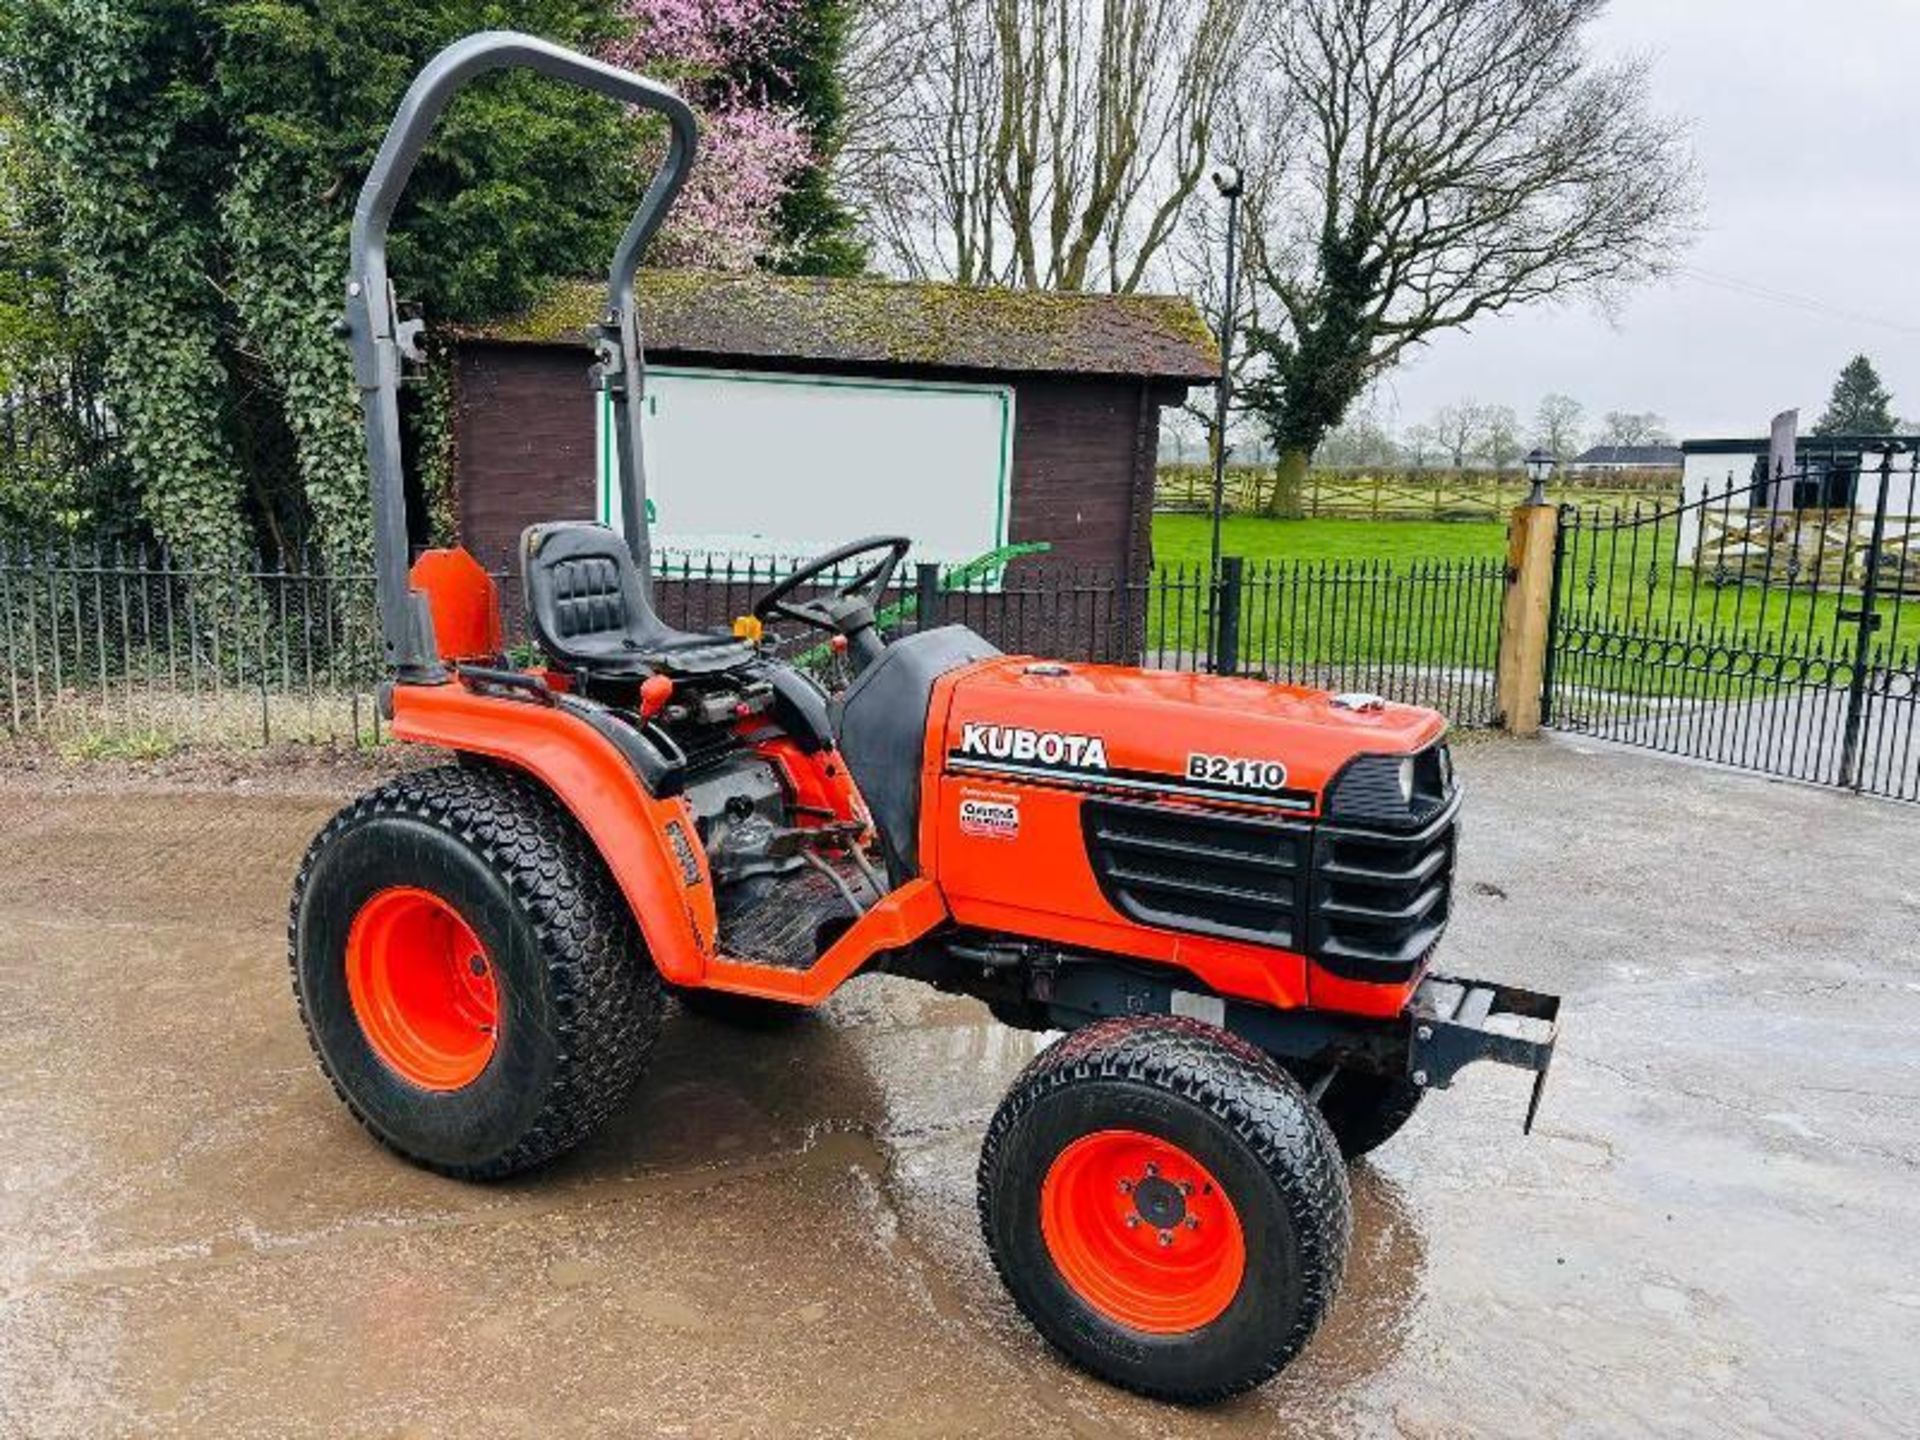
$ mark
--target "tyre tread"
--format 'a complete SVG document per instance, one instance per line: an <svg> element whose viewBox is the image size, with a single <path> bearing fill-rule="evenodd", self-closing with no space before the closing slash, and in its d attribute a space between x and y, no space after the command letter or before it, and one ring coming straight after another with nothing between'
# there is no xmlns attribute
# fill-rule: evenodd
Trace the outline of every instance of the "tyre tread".
<svg viewBox="0 0 1920 1440"><path fill-rule="evenodd" d="M660 1026L664 991L623 896L594 845L550 791L529 777L499 767L459 764L408 772L361 796L332 818L308 848L296 879L289 915L289 961L301 1022L321 1069L357 1123L389 1149L426 1168L460 1179L498 1179L539 1165L580 1144L623 1101L643 1071ZM377 1126L337 1081L320 1050L299 981L299 918L315 867L325 850L351 829L382 818L407 818L438 828L472 849L499 876L530 922L551 983L559 1055L550 1094L532 1125L510 1149L480 1165L443 1164L408 1153Z"/></svg>
<svg viewBox="0 0 1920 1440"><path fill-rule="evenodd" d="M1426 1093L1408 1079L1378 1080L1371 1076L1336 1076L1321 1108L1346 1160L1356 1160L1386 1144L1409 1122ZM1348 1090L1341 1091L1342 1080L1348 1081Z"/></svg>
<svg viewBox="0 0 1920 1440"><path fill-rule="evenodd" d="M1007 1262L989 1220L999 1149L1025 1114L1044 1099L1070 1085L1092 1081L1133 1082L1179 1096L1224 1124L1275 1178L1300 1239L1306 1293L1293 1329L1278 1340L1260 1367L1229 1384L1200 1389L1172 1389L1120 1373L1105 1377L1148 1398L1202 1404L1223 1400L1268 1381L1306 1346L1333 1303L1346 1265L1351 1229L1351 1199L1338 1147L1321 1114L1290 1076L1259 1049L1222 1029L1188 1017L1134 1016L1101 1021L1073 1032L1039 1054L1017 1078L987 1131L978 1172L978 1203L987 1250L1004 1284L1009 1280Z"/></svg>

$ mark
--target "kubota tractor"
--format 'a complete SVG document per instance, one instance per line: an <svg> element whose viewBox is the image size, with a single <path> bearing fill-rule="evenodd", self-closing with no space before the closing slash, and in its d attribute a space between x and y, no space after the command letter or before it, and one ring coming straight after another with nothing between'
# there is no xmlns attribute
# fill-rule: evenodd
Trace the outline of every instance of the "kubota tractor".
<svg viewBox="0 0 1920 1440"><path fill-rule="evenodd" d="M410 88L358 201L344 322L365 404L392 734L453 752L458 763L404 774L346 808L315 839L295 883L290 930L294 990L320 1064L361 1124L408 1160L459 1178L499 1178L548 1161L588 1135L640 1078L671 992L697 1008L811 1007L855 975L883 971L979 998L1006 1024L1067 1033L1026 1068L987 1129L977 1183L984 1242L1015 1301L1053 1345L1094 1373L1146 1394L1189 1401L1223 1397L1269 1378L1299 1352L1324 1317L1341 1280L1351 1225L1344 1161L1381 1144L1468 1061L1493 1058L1546 1077L1558 1000L1494 984L1441 979L1428 968L1449 916L1459 794L1438 714L1262 682L1008 656L958 625L886 637L875 616L910 542L861 539L767 591L735 633L689 634L664 625L651 604L634 281L639 256L686 177L695 152L695 117L668 89L528 36L473 36L437 56ZM521 553L527 621L544 663L508 663L493 584L464 550L428 551L410 566L397 402L413 324L398 319L384 259L387 225L414 161L449 97L479 72L525 66L666 117L671 146L616 254L593 374L612 404L624 533L577 521L531 527ZM842 647L851 679L832 697L776 653L778 630Z"/></svg>

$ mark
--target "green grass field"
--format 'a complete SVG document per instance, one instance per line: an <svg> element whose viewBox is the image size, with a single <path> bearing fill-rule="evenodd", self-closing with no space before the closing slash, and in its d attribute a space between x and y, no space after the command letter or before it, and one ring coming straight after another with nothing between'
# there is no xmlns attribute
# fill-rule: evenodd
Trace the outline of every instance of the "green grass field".
<svg viewBox="0 0 1920 1440"><path fill-rule="evenodd" d="M1288 519L1228 518L1223 526L1223 553L1248 560L1241 649L1248 664L1272 666L1276 659L1446 667L1492 665L1500 581L1480 566L1469 576L1453 568L1463 561L1501 561L1506 551L1504 523ZM1735 579L1717 584L1685 567L1647 565L1656 545L1632 558L1624 541L1615 556L1589 537L1569 558L1568 587L1562 597L1564 621L1584 635L1567 677L1584 686L1652 697L1689 695L1726 669L1743 676L1759 666L1751 684L1762 693L1810 673L1802 661L1851 655L1856 627L1841 614L1858 606L1854 596ZM1154 521L1155 559L1161 565L1203 571L1209 554L1209 520L1203 515L1161 514ZM1920 640L1920 603L1883 599L1877 648L1886 664L1898 666ZM1153 640L1171 649L1202 648L1204 610L1196 603L1149 616ZM1263 561L1279 567L1274 577L1262 576Z"/></svg>
<svg viewBox="0 0 1920 1440"><path fill-rule="evenodd" d="M1381 559L1400 561L1499 557L1505 553L1506 526L1496 522L1375 521L1346 519L1278 520L1250 517L1227 517L1222 526L1223 554L1243 556L1250 561ZM1153 521L1154 559L1161 564L1207 564L1210 551L1210 519L1204 515L1160 514Z"/></svg>

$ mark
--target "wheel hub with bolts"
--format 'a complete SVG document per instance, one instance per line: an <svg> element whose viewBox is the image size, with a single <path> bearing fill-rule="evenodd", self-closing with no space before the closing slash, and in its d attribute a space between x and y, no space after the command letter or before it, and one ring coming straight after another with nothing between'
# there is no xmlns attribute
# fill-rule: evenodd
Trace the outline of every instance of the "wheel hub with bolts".
<svg viewBox="0 0 1920 1440"><path fill-rule="evenodd" d="M1236 1211L1212 1175L1190 1153L1160 1138L1134 1131L1107 1130L1081 1137L1056 1157L1042 1186L1042 1232L1049 1252L1067 1284L1096 1311L1132 1329L1153 1334L1177 1334L1199 1329L1223 1313L1237 1292L1246 1264L1245 1243Z"/></svg>
<svg viewBox="0 0 1920 1440"><path fill-rule="evenodd" d="M355 917L347 941L345 963L349 1000L367 1043L384 1064L413 1085L430 1091L453 1091L471 1083L489 1065L496 1047L501 1002L485 949L469 925L446 899L419 887L395 885L371 896Z"/></svg>
<svg viewBox="0 0 1920 1440"><path fill-rule="evenodd" d="M1162 1245L1172 1242L1174 1228L1190 1218L1184 1196L1193 1189L1190 1181L1177 1185L1156 1175L1148 1175L1132 1185L1131 1192L1139 1221L1161 1232Z"/></svg>

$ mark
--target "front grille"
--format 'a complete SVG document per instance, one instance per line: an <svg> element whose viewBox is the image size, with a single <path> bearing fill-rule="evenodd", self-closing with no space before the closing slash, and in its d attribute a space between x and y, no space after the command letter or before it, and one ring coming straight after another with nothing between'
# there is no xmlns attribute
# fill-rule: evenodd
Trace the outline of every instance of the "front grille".
<svg viewBox="0 0 1920 1440"><path fill-rule="evenodd" d="M1083 804L1083 826L1093 868L1110 902L1124 915L1146 924L1293 948L1300 933L1299 903L1306 873L1310 834L1306 828L1178 807L1089 800Z"/></svg>
<svg viewBox="0 0 1920 1440"><path fill-rule="evenodd" d="M1415 834L1395 834L1327 826L1317 831L1312 878L1310 952L1328 968L1355 979L1395 980L1411 970L1435 947L1449 917L1456 834L1456 803Z"/></svg>
<svg viewBox="0 0 1920 1440"><path fill-rule="evenodd" d="M1198 808L1092 799L1082 805L1083 827L1091 867L1111 905L1138 923L1297 950L1346 978L1385 983L1408 979L1438 941L1449 916L1458 799L1411 835L1307 822L1261 819Z"/></svg>

